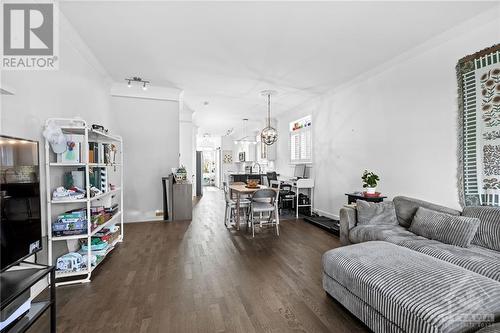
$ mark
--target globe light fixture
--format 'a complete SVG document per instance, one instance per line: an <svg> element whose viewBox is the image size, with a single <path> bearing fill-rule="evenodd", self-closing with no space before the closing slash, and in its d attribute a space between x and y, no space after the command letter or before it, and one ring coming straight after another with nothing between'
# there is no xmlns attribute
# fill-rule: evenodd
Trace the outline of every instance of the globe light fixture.
<svg viewBox="0 0 500 333"><path fill-rule="evenodd" d="M261 91L261 95L267 97L268 111L267 121L267 125L261 132L261 139L263 143L269 146L273 144L277 141L278 135L278 131L274 128L271 125L270 103L271 94L272 95L276 93L277 92L269 90Z"/></svg>

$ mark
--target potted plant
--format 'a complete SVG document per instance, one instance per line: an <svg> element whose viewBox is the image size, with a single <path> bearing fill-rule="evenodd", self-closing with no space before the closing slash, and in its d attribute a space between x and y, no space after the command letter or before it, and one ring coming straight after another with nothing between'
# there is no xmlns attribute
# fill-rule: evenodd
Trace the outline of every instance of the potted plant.
<svg viewBox="0 0 500 333"><path fill-rule="evenodd" d="M367 194L374 194L376 193L376 189L379 179L380 181L379 176L372 172L371 171L365 170L361 178L363 182L363 187L365 190Z"/></svg>

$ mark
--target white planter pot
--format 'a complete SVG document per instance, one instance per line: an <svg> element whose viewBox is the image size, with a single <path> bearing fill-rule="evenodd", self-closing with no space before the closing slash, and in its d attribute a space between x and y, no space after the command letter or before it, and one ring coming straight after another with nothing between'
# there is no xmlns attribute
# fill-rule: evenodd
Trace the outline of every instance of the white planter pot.
<svg viewBox="0 0 500 333"><path fill-rule="evenodd" d="M375 194L376 192L376 187L366 187L365 189L367 194Z"/></svg>

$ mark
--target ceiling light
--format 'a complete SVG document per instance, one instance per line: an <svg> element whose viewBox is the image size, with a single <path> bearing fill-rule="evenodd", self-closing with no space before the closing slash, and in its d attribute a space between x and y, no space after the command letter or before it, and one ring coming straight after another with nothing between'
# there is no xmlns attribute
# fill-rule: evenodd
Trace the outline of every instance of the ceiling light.
<svg viewBox="0 0 500 333"><path fill-rule="evenodd" d="M142 79L142 78L135 76L131 78L125 78L125 81L127 81L127 85L129 88L131 87L133 83L138 83L136 84L141 85L141 87L143 90L147 90L147 85L150 84L150 81Z"/></svg>
<svg viewBox="0 0 500 333"><path fill-rule="evenodd" d="M248 120L249 119L245 118L243 120L243 137L235 141L235 144L240 143L249 143L256 144L256 141L254 136L251 136L247 135L247 126Z"/></svg>
<svg viewBox="0 0 500 333"><path fill-rule="evenodd" d="M275 94L277 92L269 90L261 91L261 95L266 96L267 96L268 112L267 122L267 126L262 130L261 135L262 142L263 142L267 145L271 145L275 143L276 142L278 137L278 133L276 129L271 126L271 121L270 123L271 118L270 111L270 99L271 95Z"/></svg>

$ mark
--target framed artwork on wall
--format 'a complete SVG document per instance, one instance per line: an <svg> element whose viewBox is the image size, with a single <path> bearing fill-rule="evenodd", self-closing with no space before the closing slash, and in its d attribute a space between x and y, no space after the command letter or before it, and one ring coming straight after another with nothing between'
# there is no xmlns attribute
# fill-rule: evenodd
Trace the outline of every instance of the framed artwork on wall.
<svg viewBox="0 0 500 333"><path fill-rule="evenodd" d="M224 150L223 153L223 164L232 164L233 162L233 152L230 150Z"/></svg>

